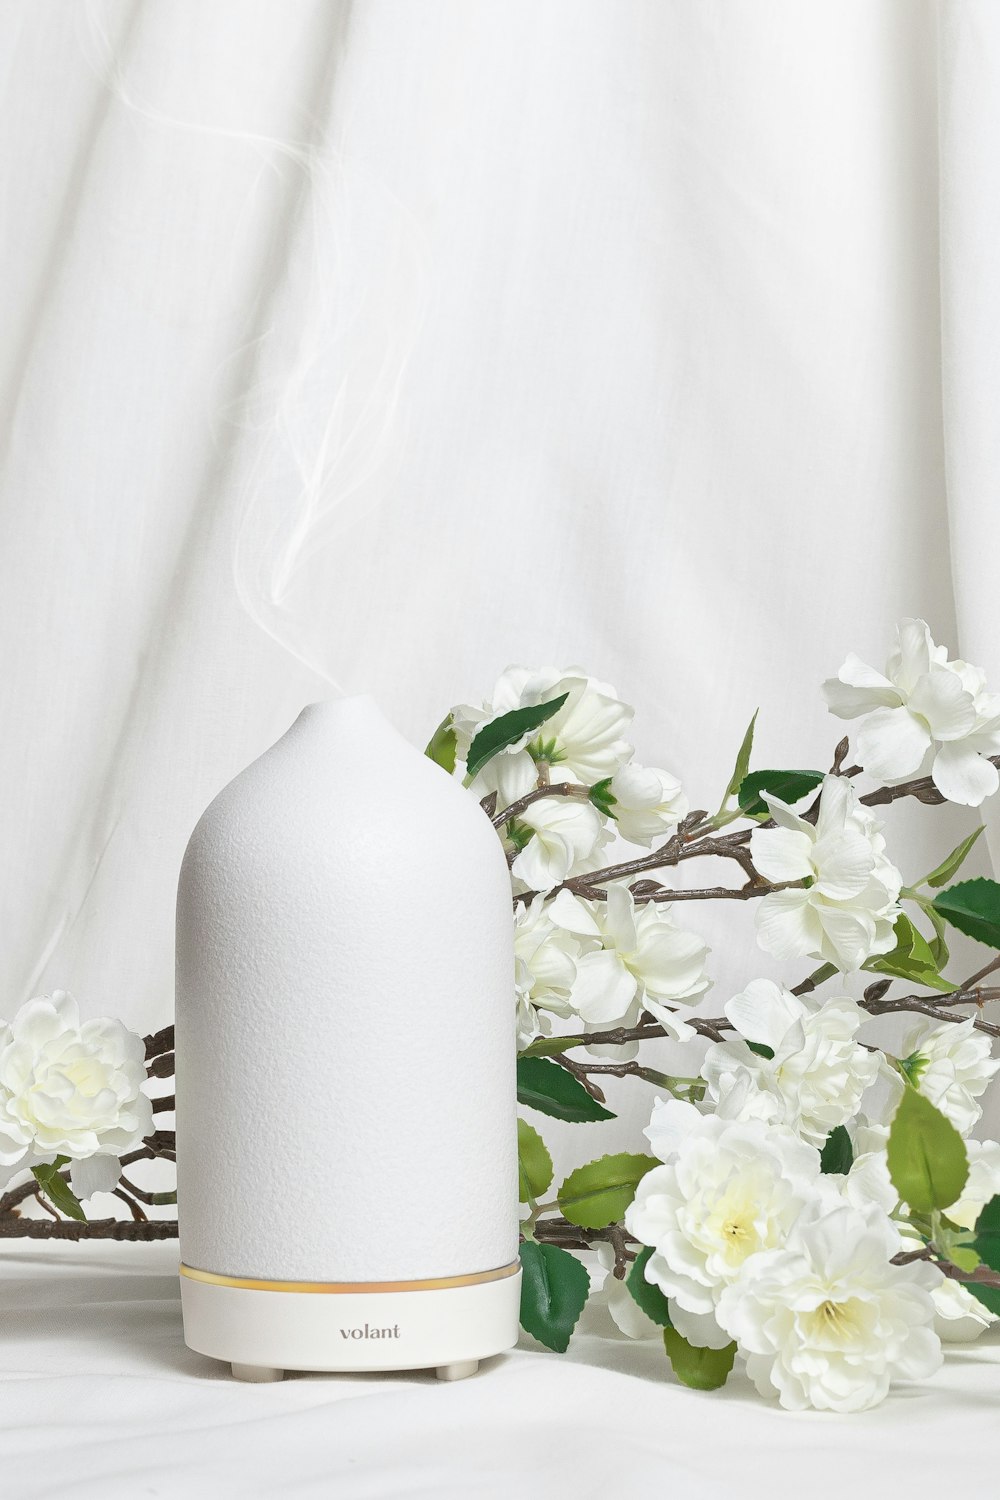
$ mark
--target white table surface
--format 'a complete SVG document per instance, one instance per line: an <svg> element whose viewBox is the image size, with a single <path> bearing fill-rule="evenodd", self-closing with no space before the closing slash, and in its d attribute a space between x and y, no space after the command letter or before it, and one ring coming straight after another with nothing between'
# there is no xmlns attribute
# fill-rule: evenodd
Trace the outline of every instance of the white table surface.
<svg viewBox="0 0 1000 1500"><path fill-rule="evenodd" d="M183 1342L174 1243L50 1245L11 1241L0 1244L0 1490L3 1500L116 1500L120 1497L334 1497L338 1500L427 1497L439 1500L515 1497L519 1500L597 1497L711 1500L763 1495L772 1500L865 1500L871 1496L994 1494L1000 1463L1000 1340L994 1337L949 1351L945 1370L927 1386L901 1386L879 1410L855 1417L785 1413L757 1399L744 1379L735 1375L724 1392L703 1396L675 1385L656 1343L632 1344L588 1334L576 1337L567 1357L523 1349L490 1362L471 1380L445 1385L429 1374L353 1376L295 1375L276 1385L250 1386L233 1381L225 1368L187 1350Z"/></svg>

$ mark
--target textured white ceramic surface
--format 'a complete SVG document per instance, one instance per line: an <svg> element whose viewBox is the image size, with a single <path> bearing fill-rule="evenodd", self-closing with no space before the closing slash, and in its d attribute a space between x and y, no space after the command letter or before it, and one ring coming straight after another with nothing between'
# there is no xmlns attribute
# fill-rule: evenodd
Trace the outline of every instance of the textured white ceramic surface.
<svg viewBox="0 0 1000 1500"><path fill-rule="evenodd" d="M361 1281L439 1277L500 1267L518 1254L510 894L504 855L486 817L468 793L403 739L367 697L311 705L281 739L220 793L197 824L184 858L178 894L176 983L178 1176L181 1257L188 1264L221 1274L259 1278Z"/></svg>

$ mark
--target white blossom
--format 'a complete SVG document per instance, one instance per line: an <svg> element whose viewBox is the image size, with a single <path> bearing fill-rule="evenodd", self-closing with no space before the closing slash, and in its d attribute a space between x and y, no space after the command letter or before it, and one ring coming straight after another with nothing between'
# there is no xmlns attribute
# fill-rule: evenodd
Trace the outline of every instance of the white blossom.
<svg viewBox="0 0 1000 1500"><path fill-rule="evenodd" d="M520 815L519 822L532 830L532 835L513 861L512 873L528 889L538 892L548 892L568 877L583 871L583 862L589 859L612 838L600 813L589 803L574 797L554 796L543 798L532 804Z"/></svg>
<svg viewBox="0 0 1000 1500"><path fill-rule="evenodd" d="M750 1115L756 1113L754 1094L764 1094L767 1117L785 1123L811 1144L821 1147L834 1127L845 1124L858 1112L862 1095L879 1074L879 1057L857 1043L855 1035L867 1016L849 996L834 996L814 1005L767 979L755 980L725 1006L725 1015L740 1036L709 1047L702 1069L711 1101L717 1105L742 1080L747 1080L744 1107ZM774 1055L769 1058L751 1050L750 1043L767 1048Z"/></svg>
<svg viewBox="0 0 1000 1500"><path fill-rule="evenodd" d="M809 955L833 964L842 971L857 970L869 956L891 950L902 876L886 857L881 825L863 805L849 780L827 775L823 783L816 823L809 822L778 798L763 793L777 828L756 830L751 837L751 855L758 872L774 883L805 881L806 886L768 893L758 904L757 933L761 948L782 960Z"/></svg>
<svg viewBox="0 0 1000 1500"><path fill-rule="evenodd" d="M902 1243L891 1221L874 1205L866 1209L819 1203L806 1209L784 1237L782 1246L749 1257L718 1299L717 1319L746 1357L748 1374L762 1395L777 1396L783 1408L853 1412L874 1406L885 1397L893 1378L924 1379L936 1372L942 1361L940 1342L934 1331L931 1289L939 1274L921 1262L897 1266L890 1263Z"/></svg>
<svg viewBox="0 0 1000 1500"><path fill-rule="evenodd" d="M66 991L56 991L50 996L28 1000L9 1023L0 1023L0 1166L21 1170L65 1156L73 1160L73 1186L80 1197L115 1186L119 1175L118 1155L136 1146L152 1129L152 1105L142 1088L146 1077L144 1043L117 1020L97 1019L81 1022L77 1004Z"/></svg>
<svg viewBox="0 0 1000 1500"><path fill-rule="evenodd" d="M642 767L632 762L622 767L611 779L609 789L614 800L612 810L619 834L630 843L651 847L653 839L668 833L688 812L689 804L678 780L667 772L653 768Z"/></svg>
<svg viewBox="0 0 1000 1500"><path fill-rule="evenodd" d="M627 1288L625 1280L614 1276L615 1255L612 1246L603 1241L596 1244L596 1255L599 1266L606 1273L601 1287L591 1295L590 1303L597 1307L605 1307L615 1329L628 1339L637 1340L662 1337L662 1330L638 1305Z"/></svg>
<svg viewBox="0 0 1000 1500"><path fill-rule="evenodd" d="M859 759L866 773L884 782L899 782L929 771L936 787L948 801L976 807L1000 785L1000 776L988 757L1000 751L1000 695L987 693L983 672L963 661L948 659L946 649L935 644L923 619L906 619L896 629L896 643L888 659L885 676L850 654L836 677L823 685L830 711L842 719L865 718L856 740Z"/></svg>
<svg viewBox="0 0 1000 1500"><path fill-rule="evenodd" d="M935 1023L931 1020L921 1021L908 1035L902 1048L908 1076L916 1088L949 1119L964 1136L971 1131L982 1115L982 1106L977 1102L1000 1067L1000 1060L992 1059L990 1037L975 1029L973 1016L962 1021Z"/></svg>
<svg viewBox="0 0 1000 1500"><path fill-rule="evenodd" d="M644 1274L671 1299L671 1317L679 1332L701 1347L723 1347L730 1338L713 1323L718 1298L749 1258L783 1244L807 1201L821 1190L819 1153L782 1126L769 1126L760 1121L732 1122L701 1114L693 1106L672 1100L658 1103L646 1133L654 1152L666 1162L644 1175L625 1217L625 1228L643 1244L654 1247Z"/></svg>
<svg viewBox="0 0 1000 1500"><path fill-rule="evenodd" d="M576 977L576 961L582 950L581 939L554 923L543 896L538 895L528 904L519 906L514 923L515 982L517 1001L517 1042L519 1049L526 1046L539 1035L549 1034L550 1026L546 1013L564 1017L572 1014L570 996Z"/></svg>
<svg viewBox="0 0 1000 1500"><path fill-rule="evenodd" d="M677 1019L672 1006L693 1003L710 986L703 967L709 949L700 937L677 927L663 907L653 903L637 903L624 885L610 885L605 903L585 904L564 891L553 902L553 919L582 936L599 940L576 961L577 976L572 993L573 1008L585 1022L604 1027L622 1022L632 1025L643 1005L677 1038L693 1034Z"/></svg>
<svg viewBox="0 0 1000 1500"><path fill-rule="evenodd" d="M526 732L496 759L522 757L522 779L528 762L545 761L552 782L577 781L588 786L615 774L634 752L624 734L635 711L620 699L614 687L589 676L579 668L534 670L515 666L507 668L496 683L490 701L480 707L460 706L453 710L459 758L465 760L475 734L493 720L519 708L540 705L567 694L566 702L539 729Z"/></svg>

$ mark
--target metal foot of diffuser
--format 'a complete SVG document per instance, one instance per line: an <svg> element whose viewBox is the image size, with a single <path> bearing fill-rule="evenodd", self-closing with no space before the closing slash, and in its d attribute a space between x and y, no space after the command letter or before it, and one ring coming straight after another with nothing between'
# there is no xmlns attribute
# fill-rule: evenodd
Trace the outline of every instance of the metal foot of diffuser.
<svg viewBox="0 0 1000 1500"><path fill-rule="evenodd" d="M513 1347L517 1341L521 1274L517 1261L494 1271L415 1282L373 1283L317 1283L269 1281L223 1276L182 1265L180 1279L186 1344L196 1351L231 1364L234 1378L255 1382L280 1380L286 1370L346 1372L434 1369L441 1380L459 1380L476 1373L480 1360Z"/></svg>
<svg viewBox="0 0 1000 1500"><path fill-rule="evenodd" d="M284 1370L277 1367L249 1364L232 1361L231 1366L234 1378L249 1383L268 1383L281 1381L284 1377Z"/></svg>

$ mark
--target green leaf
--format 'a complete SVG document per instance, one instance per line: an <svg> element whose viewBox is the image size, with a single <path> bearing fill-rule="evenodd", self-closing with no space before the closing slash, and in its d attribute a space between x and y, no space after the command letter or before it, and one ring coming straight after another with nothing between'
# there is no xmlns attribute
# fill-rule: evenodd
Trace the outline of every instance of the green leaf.
<svg viewBox="0 0 1000 1500"><path fill-rule="evenodd" d="M759 713L759 707L753 714L739 749L733 773L727 786L723 802L723 808L730 798L737 794L748 772L751 757L754 738L756 720Z"/></svg>
<svg viewBox="0 0 1000 1500"><path fill-rule="evenodd" d="M953 926L967 935L993 948L1000 948L1000 884L987 878L976 878L948 887L934 898L933 907Z"/></svg>
<svg viewBox="0 0 1000 1500"><path fill-rule="evenodd" d="M605 816L616 818L613 809L617 804L617 800L611 792L610 785L613 777L607 777L594 784L589 790L589 799L592 805Z"/></svg>
<svg viewBox="0 0 1000 1500"><path fill-rule="evenodd" d="M936 1209L945 1209L959 1198L967 1182L969 1166L965 1145L959 1132L941 1112L908 1084L890 1127L887 1149L887 1163L890 1177L902 1200L918 1213L929 1213Z"/></svg>
<svg viewBox="0 0 1000 1500"><path fill-rule="evenodd" d="M1000 1287L979 1284L974 1281L963 1281L961 1285L992 1312L1000 1317Z"/></svg>
<svg viewBox="0 0 1000 1500"><path fill-rule="evenodd" d="M848 1174L854 1159L853 1147L850 1136L844 1126L840 1124L831 1131L821 1151L821 1171L825 1174Z"/></svg>
<svg viewBox="0 0 1000 1500"><path fill-rule="evenodd" d="M568 692L543 704L519 708L500 716L484 726L473 739L467 760L466 782L470 782L494 756L543 724L561 708L568 696Z"/></svg>
<svg viewBox="0 0 1000 1500"><path fill-rule="evenodd" d="M823 772L809 770L761 770L747 775L739 786L738 799L740 807L748 817L770 816L770 811L760 794L763 790L785 802L793 804L820 785L825 777Z"/></svg>
<svg viewBox="0 0 1000 1500"><path fill-rule="evenodd" d="M972 1247L984 1263L994 1270L1000 1271L1000 1196L994 1196L985 1205L981 1211L975 1225L975 1237L972 1243Z"/></svg>
<svg viewBox="0 0 1000 1500"><path fill-rule="evenodd" d="M958 871L976 842L985 830L984 826L980 825L950 853L944 861L918 883L936 888L946 885Z"/></svg>
<svg viewBox="0 0 1000 1500"><path fill-rule="evenodd" d="M69 1163L69 1157L59 1156L51 1163L37 1165L32 1168L32 1174L41 1187L45 1196L54 1207L71 1219L86 1223L86 1215L81 1203L65 1180L59 1175L60 1169Z"/></svg>
<svg viewBox="0 0 1000 1500"><path fill-rule="evenodd" d="M543 1195L552 1183L554 1170L551 1157L539 1133L524 1121L518 1118L517 1127L519 1173L519 1195L521 1203L530 1203Z"/></svg>
<svg viewBox="0 0 1000 1500"><path fill-rule="evenodd" d="M570 1253L554 1245L527 1241L520 1246L522 1273L520 1314L520 1325L544 1346L557 1352L564 1352L589 1295L590 1279L585 1267Z"/></svg>
<svg viewBox="0 0 1000 1500"><path fill-rule="evenodd" d="M650 1247L644 1247L637 1256L630 1269L626 1278L626 1286L636 1304L655 1323L665 1328L672 1326L669 1311L668 1300L659 1287L645 1279L645 1267L654 1250Z"/></svg>
<svg viewBox="0 0 1000 1500"><path fill-rule="evenodd" d="M565 1218L579 1226L589 1228L605 1227L621 1219L632 1200L639 1181L652 1168L660 1164L655 1158L642 1154L619 1153L602 1157L577 1169L566 1178L558 1192L558 1201Z"/></svg>
<svg viewBox="0 0 1000 1500"><path fill-rule="evenodd" d="M573 1123L596 1122L617 1117L591 1097L580 1081L558 1064L538 1057L519 1057L517 1063L517 1102L554 1118Z"/></svg>
<svg viewBox="0 0 1000 1500"><path fill-rule="evenodd" d="M665 1349L675 1374L682 1383L694 1389L708 1391L721 1388L725 1383L733 1367L737 1347L734 1341L721 1349L698 1348L692 1345L672 1327L664 1329L663 1337Z"/></svg>
<svg viewBox="0 0 1000 1500"><path fill-rule="evenodd" d="M425 755L444 769L449 775L455 773L457 742L451 713L449 713L434 732L425 750Z"/></svg>
<svg viewBox="0 0 1000 1500"><path fill-rule="evenodd" d="M751 1052L767 1060L773 1060L774 1056L774 1049L767 1044L754 1042L746 1042L746 1045Z"/></svg>
<svg viewBox="0 0 1000 1500"><path fill-rule="evenodd" d="M866 970L907 979L944 993L951 993L956 987L938 973L933 952L928 942L907 916L901 912L894 925L896 941L894 948L888 952L868 959L863 966Z"/></svg>
<svg viewBox="0 0 1000 1500"><path fill-rule="evenodd" d="M929 903L922 908L934 927L934 936L929 942L929 948L938 973L942 972L949 960L950 952L945 936L945 918Z"/></svg>

